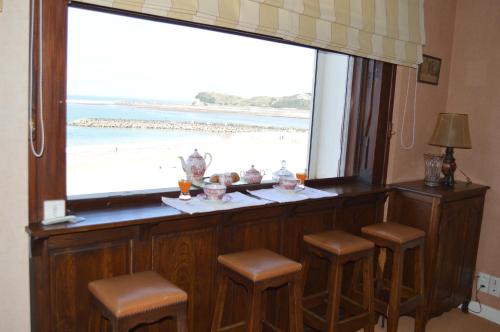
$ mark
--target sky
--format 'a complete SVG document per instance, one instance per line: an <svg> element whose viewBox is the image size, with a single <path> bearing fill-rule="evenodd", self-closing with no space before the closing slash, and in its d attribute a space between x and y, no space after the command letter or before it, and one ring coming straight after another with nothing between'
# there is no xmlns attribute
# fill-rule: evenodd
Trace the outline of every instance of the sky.
<svg viewBox="0 0 500 332"><path fill-rule="evenodd" d="M74 8L70 8L69 15L68 54L68 96L119 97L142 100L147 99L191 102L198 92L204 91L238 95L243 97L262 96L285 96L300 93L311 93L313 88L316 51L312 49L211 31Z"/></svg>

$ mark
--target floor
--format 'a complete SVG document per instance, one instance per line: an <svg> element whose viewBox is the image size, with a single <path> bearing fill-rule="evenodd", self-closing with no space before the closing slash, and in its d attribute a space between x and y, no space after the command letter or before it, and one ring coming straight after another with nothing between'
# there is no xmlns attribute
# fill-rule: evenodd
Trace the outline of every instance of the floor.
<svg viewBox="0 0 500 332"><path fill-rule="evenodd" d="M496 324L472 314L463 314L459 309L455 309L446 313L441 316L431 319L426 326L426 332L444 332L448 331L453 332L500 332L500 325ZM413 332L414 322L413 318L407 317L400 318L398 332ZM381 328L379 323L375 328L375 332L381 332L386 331L386 328Z"/></svg>

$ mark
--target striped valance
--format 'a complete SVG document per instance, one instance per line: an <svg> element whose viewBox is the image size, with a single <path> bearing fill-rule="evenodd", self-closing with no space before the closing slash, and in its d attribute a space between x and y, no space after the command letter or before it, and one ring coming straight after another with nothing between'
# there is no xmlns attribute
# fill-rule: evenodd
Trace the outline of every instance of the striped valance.
<svg viewBox="0 0 500 332"><path fill-rule="evenodd" d="M182 20L217 26L272 36L311 46L413 67L422 62L422 46L425 40L423 17L423 0L78 0L78 2L87 3Z"/></svg>

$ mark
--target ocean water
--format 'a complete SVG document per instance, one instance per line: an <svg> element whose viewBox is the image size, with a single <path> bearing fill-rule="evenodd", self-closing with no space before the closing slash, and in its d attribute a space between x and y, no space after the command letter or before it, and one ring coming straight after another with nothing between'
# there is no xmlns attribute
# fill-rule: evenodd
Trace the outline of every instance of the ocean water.
<svg viewBox="0 0 500 332"><path fill-rule="evenodd" d="M200 113L198 112L172 111L136 108L118 105L99 105L77 104L68 103L67 117L68 123L78 119L93 118L147 120L163 120L189 122L210 122L218 124L224 124L228 123L248 125L262 125L285 128L308 129L310 125L310 119L303 119L282 117L262 116L239 114L229 114L213 112ZM202 139L215 134L190 131L174 131L150 129L106 128L90 128L67 126L67 147L94 145L110 145L153 142L157 143L183 141L187 139Z"/></svg>

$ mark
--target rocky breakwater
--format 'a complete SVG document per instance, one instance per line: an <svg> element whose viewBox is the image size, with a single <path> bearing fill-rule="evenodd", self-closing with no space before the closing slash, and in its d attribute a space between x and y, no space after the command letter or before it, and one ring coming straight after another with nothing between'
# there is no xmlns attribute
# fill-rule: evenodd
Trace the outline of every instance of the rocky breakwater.
<svg viewBox="0 0 500 332"><path fill-rule="evenodd" d="M288 128L269 126L250 125L230 123L195 122L184 122L157 120L138 120L116 119L94 118L90 118L86 119L80 119L69 122L70 126L81 127L108 128L148 129L165 130L172 130L195 131L219 133L238 133L245 132L268 131L301 132L306 130L295 128Z"/></svg>

